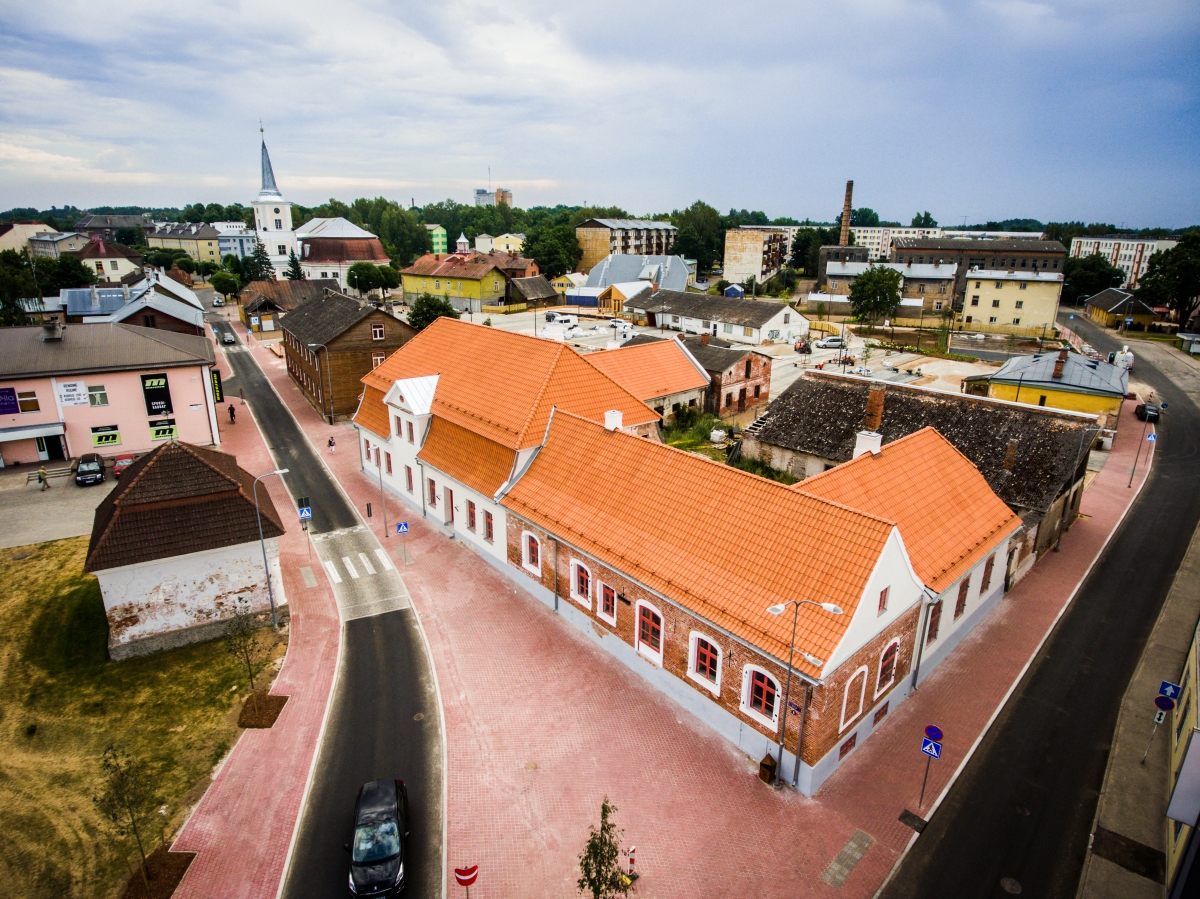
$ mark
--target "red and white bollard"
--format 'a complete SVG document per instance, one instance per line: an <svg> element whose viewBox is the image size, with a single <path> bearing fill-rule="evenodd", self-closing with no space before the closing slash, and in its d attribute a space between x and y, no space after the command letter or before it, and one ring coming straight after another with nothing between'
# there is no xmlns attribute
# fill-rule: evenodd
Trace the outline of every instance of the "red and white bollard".
<svg viewBox="0 0 1200 899"><path fill-rule="evenodd" d="M636 859L635 855L636 851L636 847L631 847L628 852L629 860L628 874L632 876L635 872L635 867Z"/></svg>

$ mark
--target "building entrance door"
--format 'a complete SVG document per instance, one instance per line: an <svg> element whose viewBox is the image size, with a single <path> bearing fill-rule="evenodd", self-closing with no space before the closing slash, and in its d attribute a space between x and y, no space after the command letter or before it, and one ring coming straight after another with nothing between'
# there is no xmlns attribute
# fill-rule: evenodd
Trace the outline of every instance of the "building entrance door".
<svg viewBox="0 0 1200 899"><path fill-rule="evenodd" d="M52 435L45 438L47 454L47 459L51 461L65 460L65 455L62 436Z"/></svg>
<svg viewBox="0 0 1200 899"><path fill-rule="evenodd" d="M738 411L741 412L745 411L746 406L747 392L746 388L742 387L739 392L738 403Z"/></svg>
<svg viewBox="0 0 1200 899"><path fill-rule="evenodd" d="M453 524L455 520L455 515L453 491L449 488L445 488L445 496L447 508L448 523Z"/></svg>

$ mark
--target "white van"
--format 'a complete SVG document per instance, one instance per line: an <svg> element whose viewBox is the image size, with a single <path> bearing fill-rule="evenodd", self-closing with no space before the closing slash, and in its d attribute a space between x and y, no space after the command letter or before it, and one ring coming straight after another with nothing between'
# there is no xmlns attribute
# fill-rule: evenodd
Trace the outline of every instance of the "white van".
<svg viewBox="0 0 1200 899"><path fill-rule="evenodd" d="M555 318L552 320L554 324L570 327L578 325L579 320L578 315L562 313L555 313Z"/></svg>

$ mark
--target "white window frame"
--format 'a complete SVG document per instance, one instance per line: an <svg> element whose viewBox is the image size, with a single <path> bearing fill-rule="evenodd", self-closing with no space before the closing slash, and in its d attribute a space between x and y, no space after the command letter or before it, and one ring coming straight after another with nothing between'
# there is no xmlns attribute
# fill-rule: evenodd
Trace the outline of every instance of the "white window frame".
<svg viewBox="0 0 1200 899"><path fill-rule="evenodd" d="M570 579L569 596L581 605L589 609L591 608L591 596L593 580L592 572L588 566L577 560L572 560L570 567ZM582 595L577 592L577 580L576 578L578 569L582 569L587 574L588 582L588 591L586 596Z"/></svg>
<svg viewBox="0 0 1200 899"><path fill-rule="evenodd" d="M839 734L845 731L848 726L858 720L865 710L866 685L870 676L870 672L866 666L859 666L853 673L847 681L843 693L843 699L839 729ZM861 688L859 692L859 702L858 709L853 717L847 723L846 716L850 688L859 674L863 675Z"/></svg>
<svg viewBox="0 0 1200 899"><path fill-rule="evenodd" d="M689 678L715 696L719 696L723 672L724 653L719 643L708 634L692 630L689 635L689 645L687 673ZM717 652L717 670L715 683L696 673L695 667L697 654L697 643L698 639L703 639L715 648Z"/></svg>
<svg viewBox="0 0 1200 899"><path fill-rule="evenodd" d="M617 615L617 606L620 601L619 596L619 592L615 586L602 581L598 581L596 592L596 613L598 618L607 623L615 627ZM613 608L613 612L611 617L606 614L603 609L603 589L606 587L613 591L614 597Z"/></svg>
<svg viewBox="0 0 1200 899"><path fill-rule="evenodd" d="M544 557L543 548L539 537L531 532L527 531L522 531L521 538L521 563L523 568L528 572L535 575L540 579L542 575L542 561ZM537 543L538 549L538 563L536 567L529 562L528 553L528 538L532 538Z"/></svg>
<svg viewBox="0 0 1200 899"><path fill-rule="evenodd" d="M665 625L665 618L660 609L653 604L643 600L638 600L635 605L634 628L633 636L636 650L638 654L654 663L661 668L663 664L663 652L666 640ZM641 611L643 607L648 608L659 617L661 624L660 647L657 652L645 644L640 639L640 627Z"/></svg>
<svg viewBox="0 0 1200 899"><path fill-rule="evenodd" d="M877 674L876 679L878 684L878 673L882 664L882 659L889 648L893 645L897 647L897 651L896 664L893 669L891 679L885 684L876 688L873 697L873 701L877 700L884 693L894 686L899 665L899 648L900 642L899 638L894 638L886 643L879 655L877 661Z"/></svg>
<svg viewBox="0 0 1200 899"><path fill-rule="evenodd" d="M381 323L371 323L371 336L372 340L384 340L386 336L385 326Z"/></svg>
<svg viewBox="0 0 1200 899"><path fill-rule="evenodd" d="M780 707L783 701L782 689L778 679L768 670L756 664L748 663L743 666L741 695L740 700L740 711L748 717L773 731L778 732L780 713ZM770 679L775 685L776 691L776 701L771 720L750 706L750 700L753 672L760 672Z"/></svg>
<svg viewBox="0 0 1200 899"><path fill-rule="evenodd" d="M94 407L101 407L109 405L106 389L104 385L88 385L88 394L89 406Z"/></svg>

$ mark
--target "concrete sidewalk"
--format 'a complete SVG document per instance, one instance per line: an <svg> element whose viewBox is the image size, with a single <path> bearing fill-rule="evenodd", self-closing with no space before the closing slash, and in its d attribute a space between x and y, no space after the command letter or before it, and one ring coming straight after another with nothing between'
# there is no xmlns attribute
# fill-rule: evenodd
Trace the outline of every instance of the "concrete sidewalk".
<svg viewBox="0 0 1200 899"><path fill-rule="evenodd" d="M1160 899L1164 894L1168 820L1165 816L1169 790L1171 714L1155 732L1153 702L1163 679L1179 683L1183 664L1190 649L1200 614L1200 529L1194 535L1122 703L1078 893L1079 899Z"/></svg>
<svg viewBox="0 0 1200 899"><path fill-rule="evenodd" d="M720 882L739 894L825 896L836 859L849 861L840 893L860 898L872 895L917 835L897 818L906 809L928 817L1083 580L1144 481L1148 460L1144 452L1132 489L1126 486L1142 430L1128 403L1109 462L1084 494L1083 515L1063 539L1061 552L1048 554L940 668L884 722L812 799L766 789L754 779L754 764L532 599L468 548L420 519L420 512L390 493L386 498L387 521L410 520L407 550L413 564L404 565L398 537L383 538L398 561L428 634L442 692L448 738L448 860L451 865L481 863L478 896L559 896L574 893L576 858L605 794L617 804L626 842L637 845L643 887L655 896L693 896ZM360 511L373 503L372 526L384 530L379 483L361 474L355 437L349 424L327 425L288 378L282 360L256 346L253 355L317 448L337 435L338 453L324 457ZM944 759L933 765L924 809L916 808L925 758L918 752L920 731L935 722L946 732Z"/></svg>

